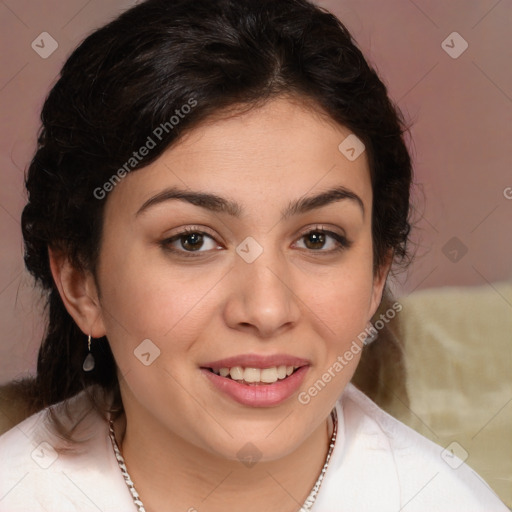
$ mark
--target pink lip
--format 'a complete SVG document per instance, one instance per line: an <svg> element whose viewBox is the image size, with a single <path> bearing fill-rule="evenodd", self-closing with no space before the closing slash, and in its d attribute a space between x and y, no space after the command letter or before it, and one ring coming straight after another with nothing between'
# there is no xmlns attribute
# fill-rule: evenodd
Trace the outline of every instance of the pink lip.
<svg viewBox="0 0 512 512"><path fill-rule="evenodd" d="M201 368L202 373L216 389L221 391L237 402L244 405L255 407L268 407L277 406L295 393L301 385L309 368L309 364L299 368L289 376L272 384L260 384L250 385L237 382L229 378L218 375L205 368ZM222 360L222 364L229 360ZM248 363L244 366L251 366ZM230 367L226 365L220 367ZM274 363L269 366L275 366Z"/></svg>
<svg viewBox="0 0 512 512"><path fill-rule="evenodd" d="M244 355L235 356L211 362L208 362L200 365L201 368L209 368L217 370L221 368L232 368L236 366L256 368L262 369L277 366L302 366L311 365L310 361L290 355L283 354L279 354L264 356L253 354L242 354Z"/></svg>

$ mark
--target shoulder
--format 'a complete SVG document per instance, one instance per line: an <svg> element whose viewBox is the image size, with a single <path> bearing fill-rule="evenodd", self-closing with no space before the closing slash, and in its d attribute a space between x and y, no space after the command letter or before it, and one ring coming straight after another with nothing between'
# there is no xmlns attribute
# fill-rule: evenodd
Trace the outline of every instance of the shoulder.
<svg viewBox="0 0 512 512"><path fill-rule="evenodd" d="M107 422L92 408L86 395L82 392L67 403L63 402L32 415L0 436L0 512L59 510L80 511L115 510L118 502L126 498L126 487L112 456ZM50 417L51 409L62 424L74 424L81 419L73 436L78 442L70 442L62 438L54 429Z"/></svg>
<svg viewBox="0 0 512 512"><path fill-rule="evenodd" d="M343 426L343 448L337 455L345 465L345 470L352 470L351 480L358 474L374 495L379 510L387 510L383 502L388 500L389 510L396 506L407 511L422 511L427 510L477 512L504 511L508 510L486 483L466 464L451 451L435 444L388 414L350 383L337 403L337 409L342 416Z"/></svg>

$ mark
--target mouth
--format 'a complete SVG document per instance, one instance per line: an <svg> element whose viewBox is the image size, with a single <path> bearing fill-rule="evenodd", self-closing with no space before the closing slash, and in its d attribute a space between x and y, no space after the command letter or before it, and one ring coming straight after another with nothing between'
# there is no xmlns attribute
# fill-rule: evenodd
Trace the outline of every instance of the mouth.
<svg viewBox="0 0 512 512"><path fill-rule="evenodd" d="M214 368L202 368L221 377L235 381L239 383L251 386L262 385L271 385L279 381L285 380L297 371L302 366L294 366L281 365L264 368L246 367L239 366Z"/></svg>
<svg viewBox="0 0 512 512"><path fill-rule="evenodd" d="M272 407L277 406L289 399L298 391L305 379L311 364L308 360L285 354L266 355L246 354L210 362L206 362L200 366L201 373L205 376L210 388L221 395L246 406L255 407Z"/></svg>

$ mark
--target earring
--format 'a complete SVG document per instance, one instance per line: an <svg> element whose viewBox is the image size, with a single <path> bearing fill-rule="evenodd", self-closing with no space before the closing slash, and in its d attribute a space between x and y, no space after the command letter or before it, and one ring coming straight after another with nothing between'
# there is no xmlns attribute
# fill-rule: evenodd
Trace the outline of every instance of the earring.
<svg viewBox="0 0 512 512"><path fill-rule="evenodd" d="M88 338L88 350L89 352L85 359L83 363L83 371L88 372L92 371L94 369L95 365L95 361L93 356L91 352L91 335L89 335Z"/></svg>
<svg viewBox="0 0 512 512"><path fill-rule="evenodd" d="M368 346L376 340L378 336L378 332L371 322L368 322L368 324L366 330L365 330L367 335L363 343L364 346Z"/></svg>

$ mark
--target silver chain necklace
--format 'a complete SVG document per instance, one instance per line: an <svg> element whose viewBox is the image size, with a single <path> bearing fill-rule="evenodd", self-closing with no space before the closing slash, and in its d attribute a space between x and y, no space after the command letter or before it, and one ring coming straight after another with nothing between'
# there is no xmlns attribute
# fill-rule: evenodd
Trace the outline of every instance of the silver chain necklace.
<svg viewBox="0 0 512 512"><path fill-rule="evenodd" d="M308 497L298 512L306 512L311 510L316 499L321 485L327 470L333 449L335 445L337 433L338 421L336 409L334 408L331 413L333 421L333 432L330 441L329 448L324 465L317 480ZM133 498L134 503L137 508L138 512L146 512L144 506L129 474L123 457L118 446L115 436L112 420L109 420L109 433L113 448L118 464L127 486Z"/></svg>

